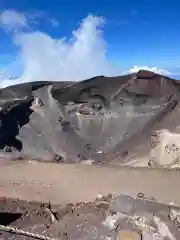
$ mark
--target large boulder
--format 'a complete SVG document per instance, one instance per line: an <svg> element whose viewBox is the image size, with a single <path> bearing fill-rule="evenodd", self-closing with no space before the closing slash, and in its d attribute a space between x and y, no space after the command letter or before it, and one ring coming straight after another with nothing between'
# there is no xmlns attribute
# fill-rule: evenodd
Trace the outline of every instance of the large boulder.
<svg viewBox="0 0 180 240"><path fill-rule="evenodd" d="M164 166L167 165L173 165L179 163L180 159L180 134L176 133L173 133L166 129L158 131L153 132L153 133L150 140L151 151L150 154L150 159L152 162L153 160L155 164Z"/></svg>

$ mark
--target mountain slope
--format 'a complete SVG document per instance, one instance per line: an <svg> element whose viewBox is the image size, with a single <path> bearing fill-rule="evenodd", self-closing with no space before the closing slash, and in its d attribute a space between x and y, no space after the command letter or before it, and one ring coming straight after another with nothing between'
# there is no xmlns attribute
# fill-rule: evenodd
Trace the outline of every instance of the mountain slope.
<svg viewBox="0 0 180 240"><path fill-rule="evenodd" d="M34 159L46 161L78 162L84 160L92 159L96 162L116 164L131 164L134 159L129 153L127 146L134 148L139 145L138 141L146 136L146 130L150 133L157 122L165 118L172 115L172 108L176 107L179 101L179 86L178 82L167 77L146 71L140 71L136 74L117 77L107 77L101 76L79 82L36 82L21 84L2 89L0 91L0 105L1 109L0 120L0 157L7 159L19 158L24 159ZM146 143L150 140L147 138Z"/></svg>

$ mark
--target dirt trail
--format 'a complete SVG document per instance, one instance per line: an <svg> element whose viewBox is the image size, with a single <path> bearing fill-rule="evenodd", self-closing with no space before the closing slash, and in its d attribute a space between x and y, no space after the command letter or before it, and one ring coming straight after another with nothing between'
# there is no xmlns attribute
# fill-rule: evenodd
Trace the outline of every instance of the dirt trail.
<svg viewBox="0 0 180 240"><path fill-rule="evenodd" d="M106 195L114 192L116 196L121 193L125 193L131 195L135 195L139 192L143 192L146 197L153 197L161 201L168 203L172 201L180 205L180 195L178 191L179 187L180 177L180 172L156 169L136 168L114 167L93 166L75 165L44 163L12 162L7 162L0 161L0 196L3 197L18 198L22 200L37 201L42 201L46 202L50 200L54 204L67 204L68 201L73 203L83 201L90 201L95 199L99 193Z"/></svg>

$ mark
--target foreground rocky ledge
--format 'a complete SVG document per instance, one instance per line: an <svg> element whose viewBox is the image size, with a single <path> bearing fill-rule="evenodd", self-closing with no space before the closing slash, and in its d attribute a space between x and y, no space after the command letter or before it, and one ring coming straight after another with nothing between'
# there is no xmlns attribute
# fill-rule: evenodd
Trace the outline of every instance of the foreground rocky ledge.
<svg viewBox="0 0 180 240"><path fill-rule="evenodd" d="M24 162L0 161L0 195L1 193L0 206L1 212L0 224L16 227L20 228L31 233L36 233L56 239L71 239L76 240L95 239L114 240L120 239L127 240L128 235L133 240L141 239L146 240L153 239L165 240L163 239L176 240L180 239L178 228L179 228L180 208L171 202L180 205L180 196L178 191L180 178L179 172L167 170L140 168L114 167L58 164L23 161ZM24 236L14 235L0 230L2 239L24 239ZM25 239L32 239L28 237Z"/></svg>
<svg viewBox="0 0 180 240"><path fill-rule="evenodd" d="M22 200L2 198L0 200L0 239L25 239L62 240L72 239L73 240L90 240L94 239L111 240L165 240L178 240L180 236L179 228L180 224L180 207L170 204L159 203L158 201L145 198L133 197L126 195L120 195L114 198L111 194L107 196L98 196L98 198L90 202L81 202L74 204L67 204L63 207L60 205L52 205L52 203L23 201Z"/></svg>

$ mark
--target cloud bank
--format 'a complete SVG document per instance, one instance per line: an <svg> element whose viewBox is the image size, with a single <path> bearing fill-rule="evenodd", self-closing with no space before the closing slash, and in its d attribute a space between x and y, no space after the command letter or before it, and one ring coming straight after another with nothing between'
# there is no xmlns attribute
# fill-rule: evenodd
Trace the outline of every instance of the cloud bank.
<svg viewBox="0 0 180 240"><path fill-rule="evenodd" d="M72 32L72 36L68 39L64 37L62 38L54 38L42 31L32 31L30 21L32 19L30 16L13 10L7 10L0 13L0 26L4 28L12 39L13 43L19 50L17 58L17 63L11 63L10 65L18 66L18 63L22 63L23 71L22 75L17 79L8 78L3 76L3 71L0 71L0 85L4 87L10 85L22 82L33 81L75 81L82 80L99 75L114 76L123 74L123 72L118 68L114 66L107 56L107 44L103 37L104 26L105 22L103 17L100 17L89 15L81 21L80 27ZM149 70L158 73L166 75L170 73L165 69L158 69L156 66L151 68L135 66L124 73L134 73L141 69ZM59 33L61 33L61 24L55 19L52 20L52 25L59 29ZM8 66L5 71L8 72Z"/></svg>
<svg viewBox="0 0 180 240"><path fill-rule="evenodd" d="M1 23L4 28L15 29L11 35L14 43L20 50L19 53L19 57L23 65L24 72L21 77L21 81L45 80L60 81L76 81L96 76L97 75L115 75L121 72L117 69L116 69L106 57L106 53L107 45L103 37L104 18L90 15L85 18L81 23L79 29L72 32L72 37L69 39L63 38L55 39L46 33L39 31L27 31L28 27L28 23L25 15L11 10L1 13Z"/></svg>

